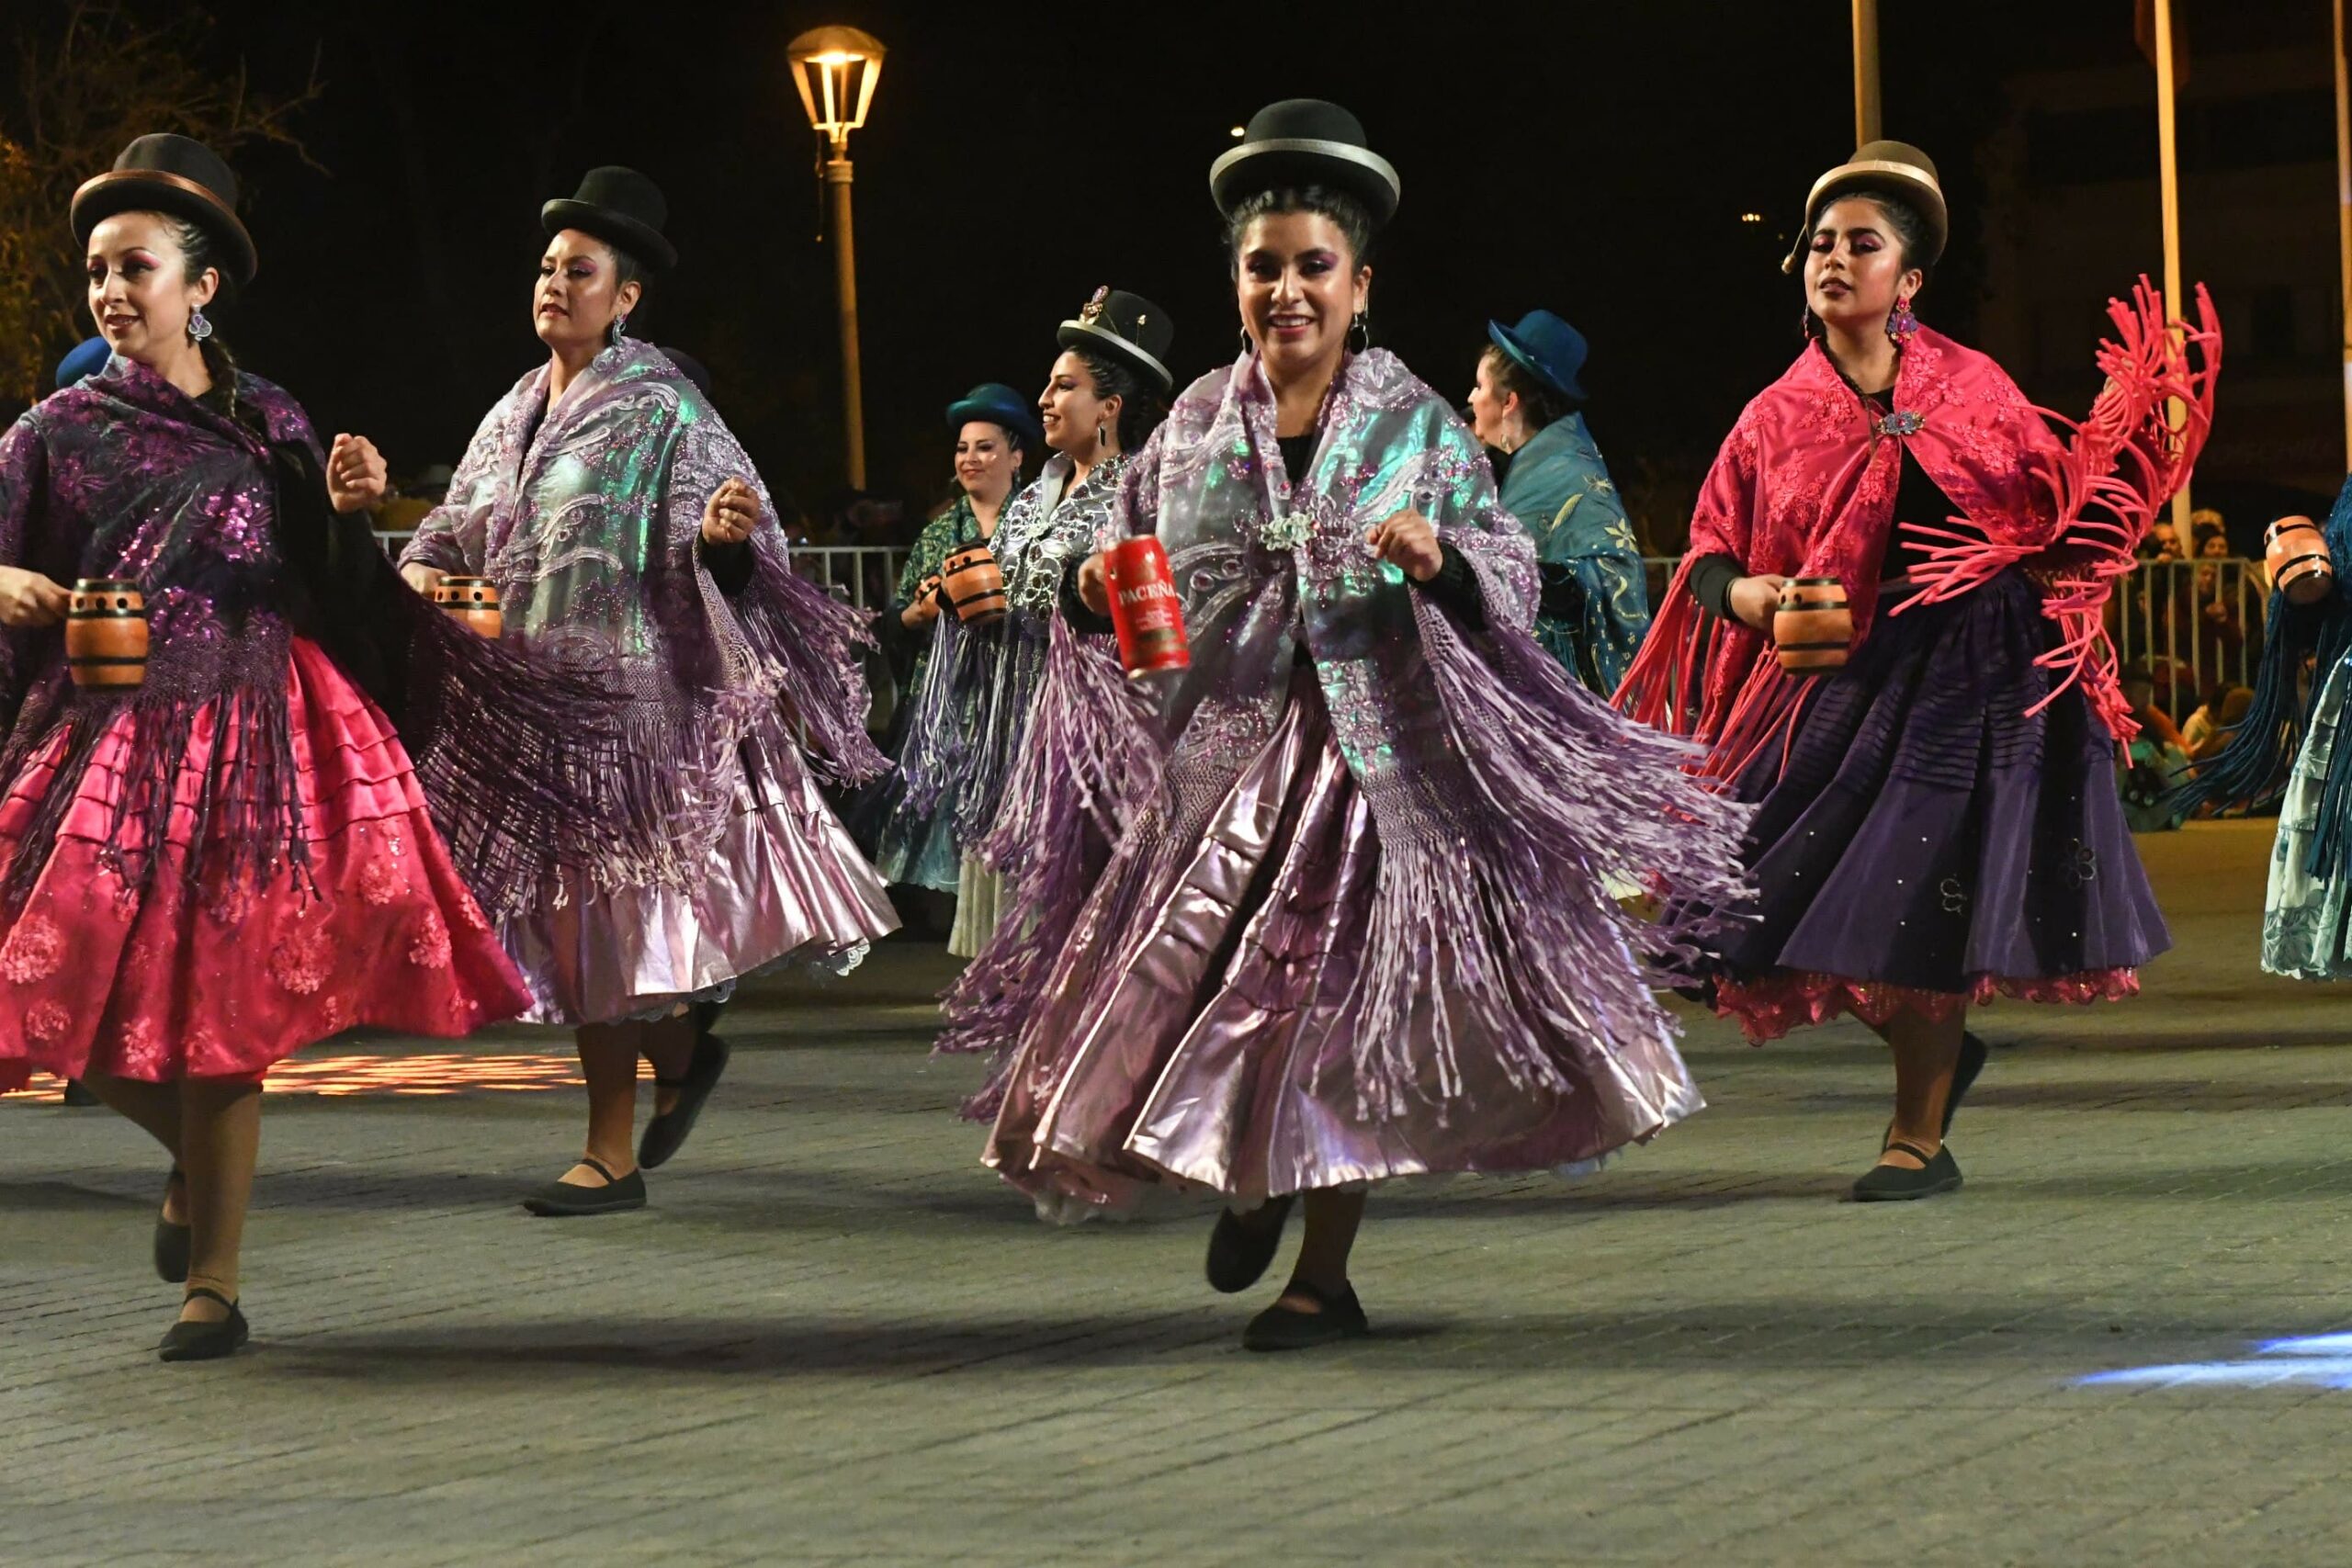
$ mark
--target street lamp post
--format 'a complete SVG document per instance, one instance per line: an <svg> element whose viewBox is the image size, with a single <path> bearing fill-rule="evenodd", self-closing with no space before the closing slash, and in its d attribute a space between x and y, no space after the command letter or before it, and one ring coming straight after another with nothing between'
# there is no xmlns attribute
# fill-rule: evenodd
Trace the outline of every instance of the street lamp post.
<svg viewBox="0 0 2352 1568"><path fill-rule="evenodd" d="M835 254L841 339L845 448L849 484L857 490L865 487L865 469L851 192L853 170L848 152L848 134L865 124L886 52L882 43L859 28L829 26L802 33L787 46L797 85L812 127L822 139L820 176L831 191L831 219Z"/></svg>

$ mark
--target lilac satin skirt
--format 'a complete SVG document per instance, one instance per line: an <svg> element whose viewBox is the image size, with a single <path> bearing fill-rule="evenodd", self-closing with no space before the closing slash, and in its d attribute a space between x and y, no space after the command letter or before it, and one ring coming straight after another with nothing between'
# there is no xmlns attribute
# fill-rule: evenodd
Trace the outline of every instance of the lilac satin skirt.
<svg viewBox="0 0 2352 1568"><path fill-rule="evenodd" d="M1272 738L1209 815L1204 830L1166 833L1148 821L1124 841L1080 917L1057 972L1076 976L1023 1030L983 1159L1051 1213L1124 1204L1151 1183L1210 1188L1239 1202L1411 1174L1555 1168L1599 1156L1699 1108L1700 1100L1670 1047L1639 1064L1639 1086L1595 1073L1566 1094L1511 1083L1492 1049L1473 1037L1455 1040L1463 1079L1446 1091L1430 1080L1400 1115L1373 1121L1359 1111L1355 1069L1358 983L1382 858L1371 812L1334 741L1320 688L1303 671ZM1426 1032L1436 1012L1421 1008L1411 1027Z"/></svg>
<svg viewBox="0 0 2352 1568"><path fill-rule="evenodd" d="M805 770L794 768L797 783L779 781L765 768L739 778L736 813L708 858L707 874L694 886L598 889L586 876L567 875L527 913L498 921L498 937L525 976L536 1000L525 1021L574 1025L662 1015L683 1002L722 998L741 977L789 962L843 972L862 959L871 941L897 928L898 921L881 879L825 804Z"/></svg>

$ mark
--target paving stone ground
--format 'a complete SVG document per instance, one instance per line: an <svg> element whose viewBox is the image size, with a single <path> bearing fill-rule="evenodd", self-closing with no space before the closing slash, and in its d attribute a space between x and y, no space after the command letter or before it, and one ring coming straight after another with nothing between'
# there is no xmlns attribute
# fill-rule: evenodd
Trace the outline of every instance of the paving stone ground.
<svg viewBox="0 0 2352 1568"><path fill-rule="evenodd" d="M1694 1020L1688 1050L1712 1108L1596 1177L1428 1183L1376 1195L1355 1271L1378 1336L1313 1357L1245 1356L1237 1330L1267 1293L1219 1299L1200 1281L1207 1210L1183 1201L1127 1224L1050 1230L975 1164L978 1133L949 1113L978 1071L926 1056L939 950L891 943L846 984L762 987L731 1015L735 1068L646 1213L586 1221L530 1220L512 1201L578 1146L577 1089L272 1096L244 1284L257 1344L230 1363L170 1369L151 1359L175 1300L144 1257L161 1163L124 1122L15 1097L0 1110L0 1562L10 1564L2340 1564L2352 1560L2352 1344L2259 1345L2352 1330L2352 998L2260 976L2253 960L2268 825L2216 825L2141 840L2178 940L2136 1002L2095 1010L1991 1008L1978 1026L2001 1043L1953 1138L1969 1186L1949 1200L1873 1207L1838 1201L1874 1148L1892 1084L1882 1047L1851 1023L1752 1052L1721 1021ZM304 1054L310 1088L430 1077L446 1046L372 1038ZM560 1039L513 1029L475 1043L511 1077L561 1077ZM2201 1367L2139 1384L2081 1385L2086 1374L2151 1366Z"/></svg>

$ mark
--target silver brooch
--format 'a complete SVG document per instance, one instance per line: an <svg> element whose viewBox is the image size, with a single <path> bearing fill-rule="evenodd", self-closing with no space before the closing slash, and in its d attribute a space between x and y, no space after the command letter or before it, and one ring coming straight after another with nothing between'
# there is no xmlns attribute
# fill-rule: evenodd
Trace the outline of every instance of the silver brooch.
<svg viewBox="0 0 2352 1568"><path fill-rule="evenodd" d="M1259 543L1264 548L1274 551L1295 550L1308 542L1313 533L1313 519L1305 512L1293 512L1286 514L1270 517L1258 524L1256 531Z"/></svg>
<svg viewBox="0 0 2352 1568"><path fill-rule="evenodd" d="M1876 423L1879 433L1885 435L1906 436L1916 434L1924 427L1924 415L1915 411L1899 411L1881 417Z"/></svg>

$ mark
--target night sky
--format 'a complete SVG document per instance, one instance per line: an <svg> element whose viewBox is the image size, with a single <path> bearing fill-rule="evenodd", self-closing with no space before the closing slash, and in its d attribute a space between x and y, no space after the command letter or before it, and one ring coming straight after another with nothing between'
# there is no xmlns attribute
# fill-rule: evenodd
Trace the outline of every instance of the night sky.
<svg viewBox="0 0 2352 1568"><path fill-rule="evenodd" d="M322 428L372 434L401 474L456 459L482 412L542 355L528 325L542 204L601 162L634 164L666 188L681 266L654 285L635 328L711 365L720 408L768 477L814 506L842 483L831 260L817 236L816 151L784 58L796 32L835 21L865 28L890 49L869 127L854 140L870 488L921 504L949 477L943 404L979 379L1042 386L1060 321L1102 282L1144 293L1173 312L1179 383L1233 355L1237 323L1205 170L1256 107L1283 96L1331 96L1353 109L1403 176L1403 209L1375 254L1374 336L1451 397L1464 393L1486 319L1548 306L1590 336L1590 420L1623 483L1637 485L1640 462L1702 464L1743 403L1794 355L1799 294L1776 265L1809 181L1853 146L1845 0L1394 7L1401 25L1362 5L1134 6L880 3L337 6L225 0L213 7L224 62L242 54L259 86L298 85L319 47L328 92L301 125L316 170L276 149L240 156L262 274L225 329L246 365L289 386ZM1974 147L2000 117L1999 76L2022 65L2135 62L2130 0L1922 6L1884 5L1886 129L1938 156L1956 217L1953 248L1920 313L1965 339L1979 253ZM2326 6L2257 2L2197 12L2193 48L2287 42L2326 49Z"/></svg>

